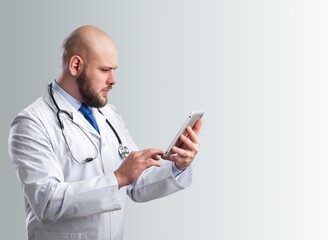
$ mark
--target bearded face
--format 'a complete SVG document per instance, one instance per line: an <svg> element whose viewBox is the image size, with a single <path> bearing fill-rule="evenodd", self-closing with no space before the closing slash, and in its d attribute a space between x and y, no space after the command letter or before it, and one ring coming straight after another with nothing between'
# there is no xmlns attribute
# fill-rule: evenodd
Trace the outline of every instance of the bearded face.
<svg viewBox="0 0 328 240"><path fill-rule="evenodd" d="M83 72L76 79L78 87L79 92L82 98L84 103L91 107L98 108L104 107L107 103L108 102L107 97L108 89L106 93L106 89L105 91L106 94L104 94L103 89L98 90L93 87L92 84L91 80L87 75L84 69Z"/></svg>

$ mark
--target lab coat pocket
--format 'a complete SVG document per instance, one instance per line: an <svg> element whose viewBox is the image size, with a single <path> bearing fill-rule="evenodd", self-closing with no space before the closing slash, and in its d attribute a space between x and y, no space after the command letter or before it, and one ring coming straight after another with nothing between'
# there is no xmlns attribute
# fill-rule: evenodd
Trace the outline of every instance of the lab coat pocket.
<svg viewBox="0 0 328 240"><path fill-rule="evenodd" d="M62 233L37 231L35 233L35 240L87 240L88 238L86 233Z"/></svg>

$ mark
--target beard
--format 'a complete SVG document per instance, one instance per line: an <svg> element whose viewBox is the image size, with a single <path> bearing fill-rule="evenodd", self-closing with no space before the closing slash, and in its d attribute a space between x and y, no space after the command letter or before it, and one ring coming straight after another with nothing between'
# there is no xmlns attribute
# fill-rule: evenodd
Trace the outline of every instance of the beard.
<svg viewBox="0 0 328 240"><path fill-rule="evenodd" d="M82 98L84 103L91 107L98 108L104 107L107 103L107 98L102 98L100 93L97 93L95 89L92 86L91 81L87 76L84 70L81 74L81 75L76 78L77 83L79 92Z"/></svg>

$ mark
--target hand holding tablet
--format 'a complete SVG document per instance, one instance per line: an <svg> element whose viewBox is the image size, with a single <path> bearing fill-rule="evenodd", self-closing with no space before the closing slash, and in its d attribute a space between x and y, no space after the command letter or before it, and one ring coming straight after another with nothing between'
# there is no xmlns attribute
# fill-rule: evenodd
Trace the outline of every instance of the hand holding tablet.
<svg viewBox="0 0 328 240"><path fill-rule="evenodd" d="M195 111L191 112L186 120L180 129L165 152L164 156L169 156L174 154L172 151L173 146L179 147L179 149L182 145L182 143L180 139L180 136L183 134L188 137L186 129L189 127L193 128L193 127L198 120L203 116L204 112L202 111Z"/></svg>

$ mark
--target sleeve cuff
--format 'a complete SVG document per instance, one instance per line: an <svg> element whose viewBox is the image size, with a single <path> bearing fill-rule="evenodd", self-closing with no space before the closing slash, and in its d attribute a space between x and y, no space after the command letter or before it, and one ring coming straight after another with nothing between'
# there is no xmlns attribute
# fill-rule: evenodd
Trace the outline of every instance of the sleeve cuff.
<svg viewBox="0 0 328 240"><path fill-rule="evenodd" d="M172 174L175 178L179 176L183 171L179 170L176 166L174 162L172 165Z"/></svg>

